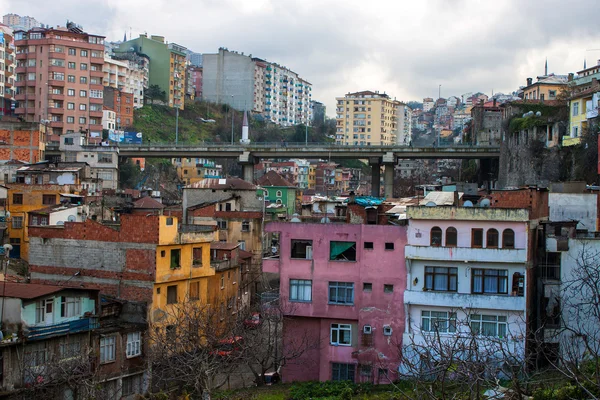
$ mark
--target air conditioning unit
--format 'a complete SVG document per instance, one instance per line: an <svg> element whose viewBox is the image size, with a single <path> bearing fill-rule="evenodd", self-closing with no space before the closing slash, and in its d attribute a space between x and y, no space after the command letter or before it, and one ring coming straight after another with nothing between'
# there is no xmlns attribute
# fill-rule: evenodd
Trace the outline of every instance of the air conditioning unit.
<svg viewBox="0 0 600 400"><path fill-rule="evenodd" d="M369 325L364 325L363 330L363 334L367 334L368 335L372 334L372 327Z"/></svg>
<svg viewBox="0 0 600 400"><path fill-rule="evenodd" d="M384 325L383 328L383 335L386 336L391 336L392 334L392 327L389 325Z"/></svg>

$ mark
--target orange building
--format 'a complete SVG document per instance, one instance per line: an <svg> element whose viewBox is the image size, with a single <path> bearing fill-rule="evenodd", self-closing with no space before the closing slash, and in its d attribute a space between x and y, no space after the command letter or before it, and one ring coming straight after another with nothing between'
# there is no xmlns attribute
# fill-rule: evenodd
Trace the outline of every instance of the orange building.
<svg viewBox="0 0 600 400"><path fill-rule="evenodd" d="M0 121L0 160L19 160L28 163L36 163L45 159L45 142L44 137L45 127L39 123L15 122L10 122Z"/></svg>

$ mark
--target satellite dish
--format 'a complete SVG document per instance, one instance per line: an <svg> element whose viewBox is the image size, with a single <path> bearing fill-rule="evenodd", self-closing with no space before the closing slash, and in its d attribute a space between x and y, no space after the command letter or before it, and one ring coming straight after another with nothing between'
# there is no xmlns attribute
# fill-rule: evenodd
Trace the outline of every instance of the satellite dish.
<svg viewBox="0 0 600 400"><path fill-rule="evenodd" d="M486 199L488 198L481 200L479 204L481 206L479 207L487 208L491 206L491 202L490 199Z"/></svg>
<svg viewBox="0 0 600 400"><path fill-rule="evenodd" d="M58 225L64 225L64 221L59 221L55 224Z"/></svg>
<svg viewBox="0 0 600 400"><path fill-rule="evenodd" d="M290 221L290 222L297 223L301 222L301 220L299 218L297 213L294 213Z"/></svg>
<svg viewBox="0 0 600 400"><path fill-rule="evenodd" d="M542 115L540 111L538 111L534 114L538 117L542 117L540 116Z"/></svg>
<svg viewBox="0 0 600 400"><path fill-rule="evenodd" d="M466 207L473 207L473 203L469 200L468 200L464 202L463 206Z"/></svg>
<svg viewBox="0 0 600 400"><path fill-rule="evenodd" d="M68 222L74 222L76 221L76 217L73 215L69 215L68 218Z"/></svg>
<svg viewBox="0 0 600 400"><path fill-rule="evenodd" d="M325 218L321 218L320 223L329 223L331 222L329 218L327 217L323 217Z"/></svg>
<svg viewBox="0 0 600 400"><path fill-rule="evenodd" d="M435 202L431 201L428 202L424 205L427 207L435 207L438 205Z"/></svg>

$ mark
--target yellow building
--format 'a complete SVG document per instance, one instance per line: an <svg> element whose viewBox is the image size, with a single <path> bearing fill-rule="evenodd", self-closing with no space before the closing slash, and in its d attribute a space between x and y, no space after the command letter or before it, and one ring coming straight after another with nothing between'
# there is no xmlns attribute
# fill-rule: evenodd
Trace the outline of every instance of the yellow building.
<svg viewBox="0 0 600 400"><path fill-rule="evenodd" d="M185 78L186 74L186 48L170 42L167 46L170 51L170 80L168 98L169 106L182 109L184 108L184 98L186 90L185 86L186 82Z"/></svg>
<svg viewBox="0 0 600 400"><path fill-rule="evenodd" d="M582 136L586 132L588 125L588 119L598 117L598 112L600 85L597 80L600 78L600 65L596 65L578 72L576 78L572 81L569 102L569 134L563 137L563 146L569 146L579 144Z"/></svg>
<svg viewBox="0 0 600 400"><path fill-rule="evenodd" d="M315 189L316 185L316 165L312 164L309 165L308 174L307 188L310 189Z"/></svg>
<svg viewBox="0 0 600 400"><path fill-rule="evenodd" d="M207 178L221 178L222 172L222 166L217 164L213 161L203 158L173 158L172 163L176 168L178 178L186 185L193 184Z"/></svg>
<svg viewBox="0 0 600 400"><path fill-rule="evenodd" d="M537 100L541 101L550 100L557 100L562 91L567 88L567 77L558 75L550 75L548 76L543 76L537 77L537 81L534 83L532 78L527 78L527 86L523 88L523 99L528 100Z"/></svg>
<svg viewBox="0 0 600 400"><path fill-rule="evenodd" d="M60 200L60 194L65 192L65 188L59 185L10 184L8 190L7 209L10 213L10 217L8 223L8 232L9 242L13 247L12 256L16 258L21 258L27 261L29 250L28 221L30 212L54 205L59 204Z"/></svg>
<svg viewBox="0 0 600 400"><path fill-rule="evenodd" d="M388 95L370 91L364 91L353 93L349 93L343 97L337 97L336 120L336 143L346 145L369 146L391 145L396 143L397 119L397 110L403 103L391 99Z"/></svg>

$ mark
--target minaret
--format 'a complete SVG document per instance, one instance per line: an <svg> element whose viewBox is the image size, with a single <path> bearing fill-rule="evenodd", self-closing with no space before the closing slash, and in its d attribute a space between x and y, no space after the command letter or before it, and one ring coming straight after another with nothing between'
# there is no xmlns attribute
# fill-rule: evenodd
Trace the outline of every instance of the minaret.
<svg viewBox="0 0 600 400"><path fill-rule="evenodd" d="M584 61L583 68L584 70L587 69L586 64L586 60L584 57Z"/></svg>
<svg viewBox="0 0 600 400"><path fill-rule="evenodd" d="M127 40L126 32L125 31L124 36L123 42L126 42Z"/></svg>
<svg viewBox="0 0 600 400"><path fill-rule="evenodd" d="M546 57L545 66L545 74L543 75L548 76L548 64L547 59Z"/></svg>
<svg viewBox="0 0 600 400"><path fill-rule="evenodd" d="M248 124L247 111L244 111L243 123L242 128L242 139L239 141L242 143L250 143L249 137L249 128Z"/></svg>

